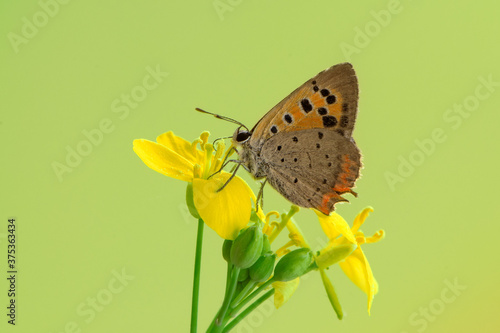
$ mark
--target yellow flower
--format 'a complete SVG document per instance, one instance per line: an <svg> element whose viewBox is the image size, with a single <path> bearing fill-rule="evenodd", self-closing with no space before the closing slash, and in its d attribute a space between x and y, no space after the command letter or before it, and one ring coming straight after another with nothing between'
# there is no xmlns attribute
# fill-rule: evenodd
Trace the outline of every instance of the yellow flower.
<svg viewBox="0 0 500 333"><path fill-rule="evenodd" d="M136 153L148 167L166 176L188 182L188 194L192 189L192 202L200 218L222 238L234 240L239 231L249 223L252 206L251 200L255 200L255 196L249 186L240 177L236 176L220 191L219 190L232 175L223 171L214 175L221 167L230 150L224 153L225 147L223 142L219 140L215 153L213 145L207 142L209 133L204 131L196 141L190 142L175 135L170 131L157 137L156 142L143 139L134 140L133 148ZM190 200L188 195L188 206Z"/></svg>
<svg viewBox="0 0 500 333"><path fill-rule="evenodd" d="M298 276L298 278L285 282L276 281L272 283L272 287L275 289L274 300L274 304L276 309L280 308L283 304L287 302L288 300L293 294L298 287L300 279Z"/></svg>
<svg viewBox="0 0 500 333"><path fill-rule="evenodd" d="M374 296L379 289L368 262L361 248L362 244L377 242L384 237L384 233L381 229L374 236L366 238L359 229L368 215L374 209L370 207L363 210L355 219L352 229L340 215L334 212L328 216L316 210L322 229L329 239L328 244L315 254L315 263L320 273L328 297L339 319L342 319L343 313L334 288L325 271L331 265L338 263L344 272L350 279L354 283L368 295L368 313ZM288 219L286 226L289 232L290 241L276 251L280 256L289 252L288 248L293 246L307 248L311 248L293 219ZM298 281L281 282L280 284L272 283L276 290L275 299L275 306L280 306L289 299L298 286Z"/></svg>
<svg viewBox="0 0 500 333"><path fill-rule="evenodd" d="M370 266L362 250L361 245L376 242L380 240L384 237L384 231L380 230L371 237L365 237L363 233L359 229L364 222L366 218L373 209L368 207L358 214L353 223L353 227L347 232L340 236L339 229L344 229L347 224L341 216L334 212L329 217L321 213L317 213L323 230L330 240L328 245L324 248L316 258L316 262L320 271L334 263L340 261L339 265L352 282L368 295L368 312L370 313L371 304L375 295L378 291L378 285L374 277ZM351 243L353 251L346 257L342 259L342 249L346 251ZM332 253L337 253L336 258Z"/></svg>

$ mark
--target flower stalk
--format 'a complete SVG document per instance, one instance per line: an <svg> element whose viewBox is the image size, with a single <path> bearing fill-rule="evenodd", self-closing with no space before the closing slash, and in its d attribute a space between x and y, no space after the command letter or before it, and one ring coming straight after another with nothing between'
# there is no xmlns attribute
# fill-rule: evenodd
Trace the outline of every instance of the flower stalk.
<svg viewBox="0 0 500 333"><path fill-rule="evenodd" d="M191 322L191 328L190 333L197 333L198 304L199 296L200 276L201 270L201 259L202 251L203 235L204 223L201 217L198 221L198 226L196 246L195 263L194 267L193 290L192 299Z"/></svg>

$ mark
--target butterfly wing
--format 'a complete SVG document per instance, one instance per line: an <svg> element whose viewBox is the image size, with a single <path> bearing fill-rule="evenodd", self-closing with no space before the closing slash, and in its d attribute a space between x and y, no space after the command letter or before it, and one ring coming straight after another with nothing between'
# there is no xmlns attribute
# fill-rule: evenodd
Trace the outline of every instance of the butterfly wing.
<svg viewBox="0 0 500 333"><path fill-rule="evenodd" d="M354 193L351 189L359 175L361 164L359 151L352 139L347 138L336 132L323 129L307 129L300 131L300 135L296 132L289 132L279 133L270 138L263 146L261 152L262 159L266 164L266 170L268 182L287 199L297 205L309 208L314 208L326 214L334 210L334 204L340 201L348 201L340 196L347 192Z"/></svg>
<svg viewBox="0 0 500 333"><path fill-rule="evenodd" d="M255 126L252 130L252 136L250 140L250 145L255 148L261 147L267 140L278 133L297 131L313 128L323 128L334 131L347 138L351 137L356 118L358 99L358 81L351 63L342 63L321 72L298 88L268 112Z"/></svg>

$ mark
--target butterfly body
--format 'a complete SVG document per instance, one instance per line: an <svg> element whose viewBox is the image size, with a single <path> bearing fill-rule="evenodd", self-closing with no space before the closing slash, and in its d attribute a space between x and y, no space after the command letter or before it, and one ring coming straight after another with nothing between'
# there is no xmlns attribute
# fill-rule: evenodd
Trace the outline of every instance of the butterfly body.
<svg viewBox="0 0 500 333"><path fill-rule="evenodd" d="M249 131L238 129L233 136L233 141L237 148L241 162L256 179L266 178L273 188L294 204L304 207L317 209L327 215L334 210L335 203L347 200L340 196L348 192L355 194L351 189L359 176L361 154L351 136L356 118L358 97L358 86L357 79L351 64L345 63L329 68L303 84L273 108Z"/></svg>

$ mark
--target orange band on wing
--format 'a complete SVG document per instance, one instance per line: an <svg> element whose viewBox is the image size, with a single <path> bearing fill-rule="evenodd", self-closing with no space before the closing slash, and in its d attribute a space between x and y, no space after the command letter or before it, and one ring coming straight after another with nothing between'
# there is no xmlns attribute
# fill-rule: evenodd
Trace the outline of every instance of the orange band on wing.
<svg viewBox="0 0 500 333"><path fill-rule="evenodd" d="M357 176L350 167L358 165L353 161L349 157L346 153L343 157L342 170L338 178L338 181L333 188L333 192L328 192L323 196L321 206L317 209L325 214L329 215L330 211L328 205L333 198L334 202L349 201L340 196L345 193L350 193L357 197L357 193L351 190L353 183Z"/></svg>
<svg viewBox="0 0 500 333"><path fill-rule="evenodd" d="M353 182L357 177L357 176L351 168L352 167L357 165L355 162L350 160L349 155L345 154L343 157L344 160L342 164L342 171L339 177L339 183L335 186L334 190L336 190L339 192L349 192Z"/></svg>
<svg viewBox="0 0 500 333"><path fill-rule="evenodd" d="M328 192L330 193L326 193L323 197L321 206L317 209L319 210L323 213L327 215L331 214L330 213L330 210L328 206L328 204L333 198L334 200L335 198L334 203L343 201L347 203L347 200L341 197L338 193L334 192Z"/></svg>

